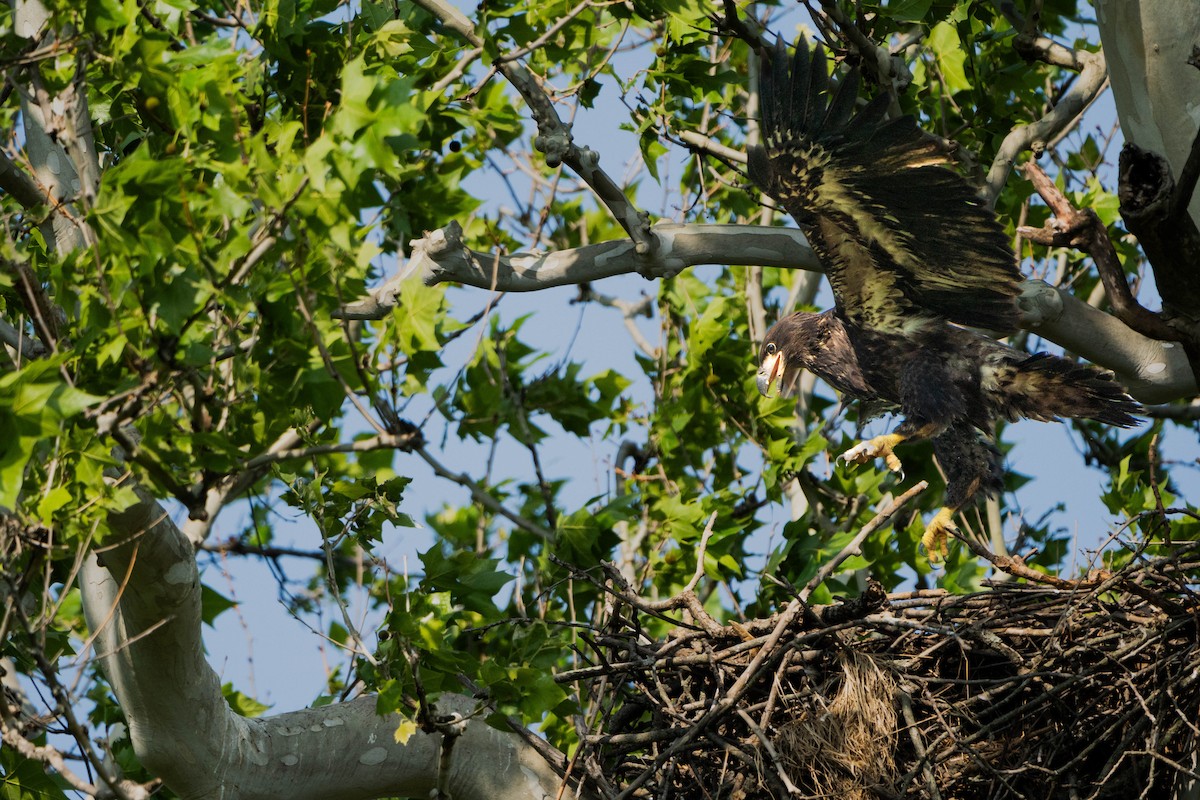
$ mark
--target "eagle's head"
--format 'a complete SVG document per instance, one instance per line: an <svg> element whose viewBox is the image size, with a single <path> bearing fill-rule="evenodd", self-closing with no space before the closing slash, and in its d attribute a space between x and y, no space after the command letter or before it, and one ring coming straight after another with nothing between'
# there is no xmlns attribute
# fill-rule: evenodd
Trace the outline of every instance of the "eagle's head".
<svg viewBox="0 0 1200 800"><path fill-rule="evenodd" d="M778 386L780 394L787 394L793 389L796 378L802 369L812 369L816 351L822 348L827 336L826 330L828 313L796 312L782 318L767 331L759 356L759 367L757 377L757 388L763 396L770 396L773 386Z"/></svg>
<svg viewBox="0 0 1200 800"><path fill-rule="evenodd" d="M839 391L855 398L871 398L877 395L865 379L845 326L833 309L820 313L796 312L783 317L767 331L759 356L757 385L761 395L768 396L776 384L782 394L791 393L800 370L809 370Z"/></svg>

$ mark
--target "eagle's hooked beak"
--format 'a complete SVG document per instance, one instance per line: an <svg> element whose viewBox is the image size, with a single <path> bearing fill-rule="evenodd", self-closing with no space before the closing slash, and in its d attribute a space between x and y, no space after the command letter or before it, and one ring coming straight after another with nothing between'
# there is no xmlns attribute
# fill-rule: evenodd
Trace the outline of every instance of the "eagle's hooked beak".
<svg viewBox="0 0 1200 800"><path fill-rule="evenodd" d="M784 370L785 363L782 352L776 352L764 357L760 365L757 375L757 389L763 397L770 397L772 387L780 378Z"/></svg>

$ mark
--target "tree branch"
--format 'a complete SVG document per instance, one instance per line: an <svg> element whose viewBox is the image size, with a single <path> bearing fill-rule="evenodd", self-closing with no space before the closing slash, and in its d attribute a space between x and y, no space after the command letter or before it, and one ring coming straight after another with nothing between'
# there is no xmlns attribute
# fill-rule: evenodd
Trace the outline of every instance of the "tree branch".
<svg viewBox="0 0 1200 800"><path fill-rule="evenodd" d="M1200 398L1187 404L1181 405L1166 405L1148 406L1144 408L1144 412L1147 417L1154 418L1169 419L1181 422L1192 422L1200 419Z"/></svg>
<svg viewBox="0 0 1200 800"><path fill-rule="evenodd" d="M403 268L365 298L345 306L339 316L355 319L378 319L395 309L403 280L419 277L429 285L450 281L501 291L532 291L568 284L579 284L637 271L635 262L652 264L651 271L664 277L698 264L758 265L824 271L802 235L797 229L743 225L657 225L653 229L663 245L651 259L641 259L627 241L609 242L545 254L493 255L467 249L460 240L461 227L455 222L413 243L413 256ZM1023 315L1022 326L1101 366L1114 370L1136 399L1149 403L1160 403L1197 394L1196 378L1182 349L1137 333L1116 319L1043 282L1028 281L1018 302Z"/></svg>
<svg viewBox="0 0 1200 800"><path fill-rule="evenodd" d="M50 298L42 282L27 264L0 258L0 271L8 272L11 276L19 298L33 324L42 345L51 352L57 352L59 348L61 330L65 322L65 314Z"/></svg>
<svg viewBox="0 0 1200 800"><path fill-rule="evenodd" d="M613 241L545 254L518 253L511 255L490 254L469 250L462 241L462 227L456 221L411 243L413 250L407 265L368 297L344 307L339 316L352 319L378 319L390 312L397 302L403 280L418 274L428 286L450 281L502 292L536 291L555 286L585 283L612 276L637 272L647 277L670 278L688 267L704 264L756 265L823 270L802 234L796 229L741 225L658 224L651 229L659 244L650 254L642 255L627 241Z"/></svg>
<svg viewBox="0 0 1200 800"><path fill-rule="evenodd" d="M1079 78L1070 89L1049 112L1037 121L1016 127L1006 136L997 152L987 176L984 193L990 205L994 205L1020 154L1031 149L1035 157L1039 157L1048 143L1073 124L1076 120L1098 95L1106 83L1107 71L1104 55L1083 50L1073 51L1073 55L1064 54L1067 49L1042 36L1019 37L1014 46L1026 60L1040 60L1051 64L1080 70Z"/></svg>
<svg viewBox="0 0 1200 800"><path fill-rule="evenodd" d="M710 155L730 164L745 164L748 158L745 151L730 147L718 141L693 130L684 130L672 135L692 152L701 155Z"/></svg>
<svg viewBox="0 0 1200 800"><path fill-rule="evenodd" d="M1200 15L1175 12L1179 6L1157 0L1095 0L1096 16L1105 53L1109 63L1113 96L1125 141L1166 158L1172 175L1182 176L1198 135L1195 109L1200 101L1200 73L1190 65L1194 47L1200 42ZM1200 227L1200 195L1193 194L1188 205L1191 219Z"/></svg>
<svg viewBox="0 0 1200 800"><path fill-rule="evenodd" d="M529 107L539 130L533 146L546 155L546 164L552 168L564 163L591 188L634 242L635 249L641 255L649 255L654 251L655 241L650 233L649 215L637 209L611 177L599 167L599 154L589 148L576 146L569 126L559 117L551 99L528 69L518 61L498 58L493 65L520 94ZM415 0L416 4L433 15L474 47L483 47L483 41L470 20L445 0Z"/></svg>
<svg viewBox="0 0 1200 800"><path fill-rule="evenodd" d="M1132 396L1145 403L1158 403L1197 395L1197 379L1182 347L1138 334L1111 315L1096 309L1067 292L1040 281L1026 281L1017 302L1022 313L1021 326L1096 364L1114 371Z"/></svg>
<svg viewBox="0 0 1200 800"><path fill-rule="evenodd" d="M403 745L392 736L402 717L376 714L374 697L251 720L235 714L223 698L219 678L206 661L201 636L201 587L192 544L156 501L139 488L139 503L108 518L118 544L88 558L80 582L87 617L106 673L130 725L130 737L142 762L176 791L187 798L216 798L233 785L244 800L275 798L361 798L383 796L427 796L437 787L442 735L418 731ZM472 718L457 741L448 785L461 800L523 800L531 795L559 797L560 779L539 755L518 737L491 729L482 719ZM471 697L443 694L437 701L437 712L468 715L478 702ZM114 577L128 574L128 582L121 587Z"/></svg>
<svg viewBox="0 0 1200 800"><path fill-rule="evenodd" d="M416 447L412 450L423 459L439 477L447 479L468 489L475 501L489 510L508 519L522 529L546 541L552 541L555 537L553 532L510 510L466 474L454 473L439 462L423 447Z"/></svg>
<svg viewBox="0 0 1200 800"><path fill-rule="evenodd" d="M888 522L908 502L928 488L928 481L919 481L877 513L867 524L863 525L859 531L834 558L824 564L806 585L799 595L802 602L806 602L811 595L830 575L834 574L843 562L852 555L859 554L862 543L873 533Z"/></svg>
<svg viewBox="0 0 1200 800"><path fill-rule="evenodd" d="M100 787L93 785L77 774L68 766L64 757L57 749L49 745L37 746L22 736L16 728L10 728L4 719L0 719L0 739L20 756L44 764L52 770L74 789L90 797L95 797L101 794ZM144 800L150 797L150 792L143 791L127 795Z"/></svg>
<svg viewBox="0 0 1200 800"><path fill-rule="evenodd" d="M1197 183L1200 178L1200 130L1198 130L1186 160L1182 169L1172 197L1168 216L1173 219L1178 219L1187 215L1187 210L1196 194ZM1200 45L1195 49L1200 53ZM1200 54L1193 58L1200 59Z"/></svg>
<svg viewBox="0 0 1200 800"><path fill-rule="evenodd" d="M40 342L27 336L20 330L2 318L0 318L0 342L11 348L23 359L33 359L40 358L48 354L49 350Z"/></svg>
<svg viewBox="0 0 1200 800"><path fill-rule="evenodd" d="M1033 242L1047 246L1069 246L1088 254L1093 259L1113 310L1120 320L1139 333L1164 341L1180 341L1183 337L1181 333L1173 329L1157 314L1143 307L1132 294L1116 251L1108 237L1106 228L1094 211L1076 209L1050 178L1036 163L1031 161L1024 166L1024 174L1055 215L1043 228L1019 227L1017 233Z"/></svg>
<svg viewBox="0 0 1200 800"><path fill-rule="evenodd" d="M1121 214L1129 230L1136 236L1154 272L1163 302L1163 316L1167 324L1185 344L1195 364L1200 364L1200 278L1196 269L1196 259L1200 249L1200 231L1188 211L1186 202L1179 202L1169 162L1161 156L1128 142L1122 149L1119 161L1119 194Z"/></svg>
<svg viewBox="0 0 1200 800"><path fill-rule="evenodd" d="M622 314L623 322L635 345L649 358L657 359L660 355L657 349L649 342L638 328L634 318L639 317L652 318L654 303L654 297L645 295L638 302L632 302L600 293L594 290L590 283L580 284L579 296L570 302L574 303L596 302L600 305L617 309Z"/></svg>
<svg viewBox="0 0 1200 800"><path fill-rule="evenodd" d="M33 179L0 149L0 189L9 194L28 210L48 203L47 198Z"/></svg>
<svg viewBox="0 0 1200 800"><path fill-rule="evenodd" d="M56 208L49 220L51 231L47 238L58 252L64 253L84 244L92 238L90 229L79 215L71 212L67 205L81 195L89 205L99 186L99 166L83 80L86 57L80 53L73 81L57 97L51 97L36 68L25 69L22 76L30 82L18 86L25 134L25 146L37 185L43 187L44 202ZM19 36L53 47L55 33L47 28L50 21L49 12L39 0L27 0L14 8L15 28Z"/></svg>
<svg viewBox="0 0 1200 800"><path fill-rule="evenodd" d="M901 55L894 55L885 47L877 44L859 28L855 21L846 14L835 0L820 0L823 13L835 24L845 38L854 48L865 63L870 64L881 84L892 98L893 106L896 105L898 92L902 92L911 84L913 77Z"/></svg>

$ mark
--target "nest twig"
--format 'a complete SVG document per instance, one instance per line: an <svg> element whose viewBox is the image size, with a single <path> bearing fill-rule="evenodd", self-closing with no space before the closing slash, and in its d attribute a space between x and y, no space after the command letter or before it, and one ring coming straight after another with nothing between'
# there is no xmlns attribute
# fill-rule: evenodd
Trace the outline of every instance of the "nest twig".
<svg viewBox="0 0 1200 800"><path fill-rule="evenodd" d="M661 642L647 638L642 622L647 613L613 573L603 583L614 596L613 613L605 627L589 637L591 666L558 675L560 682L580 682L587 690L594 722L575 756L589 789L602 798L899 798L1111 798L1164 797L1197 775L1200 715L1200 556L1195 542L1155 561L1137 557L1124 569L1058 585L998 584L987 592L958 596L930 590L888 595L874 582L862 596L831 607L807 607L801 596L774 618L726 626L695 618L699 603L680 604L697 624L683 624Z"/></svg>

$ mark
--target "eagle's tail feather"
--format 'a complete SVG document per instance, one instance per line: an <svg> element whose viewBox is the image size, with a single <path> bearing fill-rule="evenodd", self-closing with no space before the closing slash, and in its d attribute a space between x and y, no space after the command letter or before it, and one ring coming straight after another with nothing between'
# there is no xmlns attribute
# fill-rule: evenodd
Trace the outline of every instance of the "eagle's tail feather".
<svg viewBox="0 0 1200 800"><path fill-rule="evenodd" d="M1010 407L1007 411L1010 418L1025 417L1047 421L1065 418L1085 418L1124 428L1136 426L1140 422L1132 415L1144 413L1144 409L1130 397L1112 373L1046 353L1038 353L1017 364L1008 396Z"/></svg>

